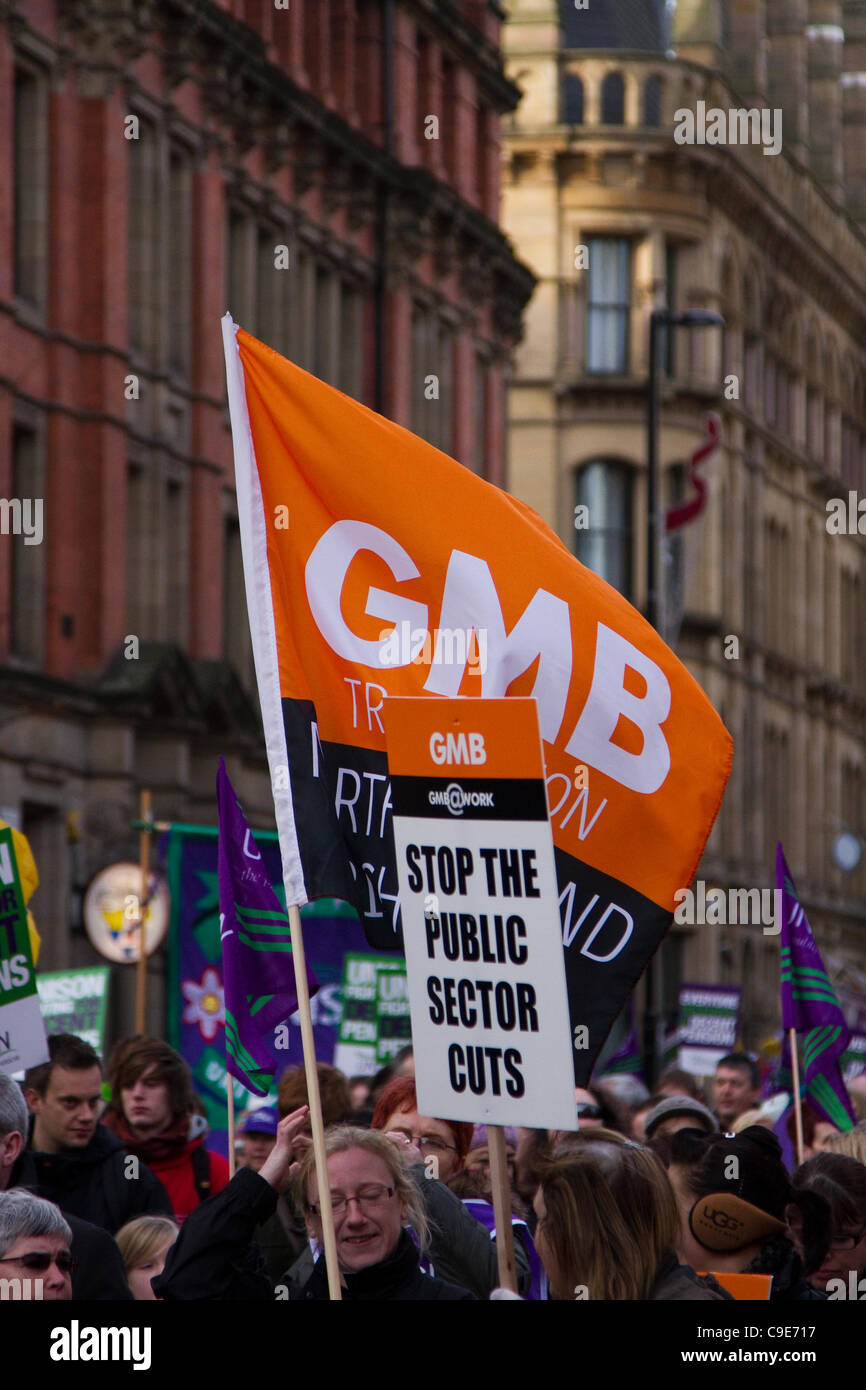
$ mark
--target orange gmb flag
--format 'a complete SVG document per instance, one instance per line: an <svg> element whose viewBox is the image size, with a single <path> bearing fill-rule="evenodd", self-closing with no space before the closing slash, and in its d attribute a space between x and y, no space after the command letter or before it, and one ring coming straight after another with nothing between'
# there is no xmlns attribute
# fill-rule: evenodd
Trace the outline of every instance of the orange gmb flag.
<svg viewBox="0 0 866 1390"><path fill-rule="evenodd" d="M223 324L246 590L288 903L335 895L355 904L372 945L393 950L402 946L382 705L393 696L532 696L536 699L554 841L572 1022L588 1028L589 1046L575 1055L578 1084L584 1079L630 989L671 923L675 890L689 886L720 803L731 765L732 741L706 695L657 634L623 597L579 563L533 511L420 439L303 371L240 329L226 315Z"/></svg>

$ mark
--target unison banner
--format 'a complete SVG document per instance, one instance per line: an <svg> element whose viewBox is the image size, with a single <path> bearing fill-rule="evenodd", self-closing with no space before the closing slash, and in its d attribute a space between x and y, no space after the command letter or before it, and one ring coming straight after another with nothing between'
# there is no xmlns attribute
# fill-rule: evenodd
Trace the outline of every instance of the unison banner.
<svg viewBox="0 0 866 1390"><path fill-rule="evenodd" d="M105 1054L105 1036L110 967L106 965L85 967L62 971L40 972L36 978L41 1010L48 1034L70 1033L80 1037L91 1045L102 1058Z"/></svg>
<svg viewBox="0 0 866 1390"><path fill-rule="evenodd" d="M608 1030L671 921L675 891L690 885L720 802L732 758L732 742L708 698L658 635L622 596L578 562L533 511L415 436L295 367L224 318L223 322L246 590L288 902L335 895L355 904L372 946L400 950L400 919L382 708L388 696L533 695L537 704L553 833L572 1025L588 1028L589 1047L575 1056L577 1081L585 1083Z"/></svg>
<svg viewBox="0 0 866 1390"><path fill-rule="evenodd" d="M218 828L175 825L168 838L167 870L170 892L168 1041L182 1054L192 1069L196 1090L204 1102L211 1131L208 1143L227 1153L225 1006L223 990L218 881ZM307 961L322 986L311 1002L317 1059L326 1063L332 1060L342 1013L342 986L345 952L366 949L365 937L353 909L347 903L325 900L302 910ZM258 830L256 841L278 900L285 902L277 834ZM284 1067L301 1064L303 1057L300 1028L295 1015L289 1025ZM233 1082L237 1110L249 1105L252 1095L237 1080Z"/></svg>

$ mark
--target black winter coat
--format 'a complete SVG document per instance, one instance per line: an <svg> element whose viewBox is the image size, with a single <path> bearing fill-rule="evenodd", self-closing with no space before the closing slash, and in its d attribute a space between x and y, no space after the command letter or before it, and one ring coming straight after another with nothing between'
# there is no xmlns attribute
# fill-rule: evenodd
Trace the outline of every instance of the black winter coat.
<svg viewBox="0 0 866 1390"><path fill-rule="evenodd" d="M423 1165L413 1165L409 1171L422 1197L430 1230L428 1258L436 1277L471 1292L477 1300L487 1300L499 1283L498 1259L496 1241L484 1225L473 1217L464 1203L441 1181L427 1178ZM313 1252L305 1240L303 1251L278 1282L284 1282L292 1291L307 1284L314 1266ZM525 1297L530 1285L531 1275L527 1253L520 1239L515 1234L514 1256L518 1292Z"/></svg>
<svg viewBox="0 0 866 1390"><path fill-rule="evenodd" d="M395 1250L384 1260L365 1269L344 1275L345 1285L341 1293L344 1301L476 1301L473 1294L464 1289L424 1273L420 1270L418 1249L407 1232L403 1230ZM325 1261L323 1255L316 1263L312 1276L301 1290L291 1289L290 1296L291 1301L328 1300L329 1292Z"/></svg>
<svg viewBox="0 0 866 1390"><path fill-rule="evenodd" d="M749 1264L744 1272L771 1274L773 1278L770 1296L770 1302L809 1301L827 1301L826 1294L811 1287L807 1280L802 1262L793 1244L785 1235L767 1239L755 1259Z"/></svg>
<svg viewBox="0 0 866 1390"><path fill-rule="evenodd" d="M170 1250L164 1272L151 1282L156 1296L167 1301L220 1300L273 1300L276 1294L253 1236L256 1227L269 1218L276 1208L277 1194L259 1174L243 1167L220 1193L208 1199L187 1217L175 1246ZM346 1276L348 1300L473 1300L470 1292L422 1273L418 1267L418 1253L405 1231L392 1257L369 1269ZM292 1301L328 1299L324 1260L319 1260L306 1284L302 1288L284 1286L277 1294Z"/></svg>
<svg viewBox="0 0 866 1390"><path fill-rule="evenodd" d="M124 1144L99 1123L91 1140L83 1150L66 1150L59 1153L42 1153L29 1148L21 1158L29 1156L33 1163L39 1195L57 1204L62 1210L115 1234L126 1222L140 1215L159 1215L174 1219L172 1204L162 1184L146 1165L137 1160L137 1176L128 1176Z"/></svg>
<svg viewBox="0 0 866 1390"><path fill-rule="evenodd" d="M720 1285L711 1274L700 1275L689 1265L680 1264L675 1253L669 1250L663 1258L657 1271L655 1281L649 1296L652 1301L734 1301L732 1295Z"/></svg>
<svg viewBox="0 0 866 1390"><path fill-rule="evenodd" d="M113 1237L105 1230L68 1212L62 1212L72 1232L71 1254L75 1262L71 1283L73 1301L131 1301L133 1297L128 1285L120 1251ZM28 1190L39 1196L46 1196L39 1190L32 1154L24 1150L14 1166L10 1186Z"/></svg>

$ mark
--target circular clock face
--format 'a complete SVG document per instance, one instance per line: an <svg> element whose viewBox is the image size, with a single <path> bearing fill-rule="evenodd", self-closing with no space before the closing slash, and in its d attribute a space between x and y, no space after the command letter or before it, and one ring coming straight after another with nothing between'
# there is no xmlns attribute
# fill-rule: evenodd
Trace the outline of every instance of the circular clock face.
<svg viewBox="0 0 866 1390"><path fill-rule="evenodd" d="M843 832L836 837L833 847L833 854L834 860L838 867L849 872L855 869L859 863L862 855L862 842L857 836L849 832Z"/></svg>
<svg viewBox="0 0 866 1390"><path fill-rule="evenodd" d="M121 862L109 866L94 877L85 894L83 913L86 932L95 948L108 959L119 962L133 962L138 959L141 922L140 895L141 891L141 869L134 862ZM144 908L145 952L150 956L162 940L167 930L169 911L169 893L164 881L151 873L148 886L149 900Z"/></svg>

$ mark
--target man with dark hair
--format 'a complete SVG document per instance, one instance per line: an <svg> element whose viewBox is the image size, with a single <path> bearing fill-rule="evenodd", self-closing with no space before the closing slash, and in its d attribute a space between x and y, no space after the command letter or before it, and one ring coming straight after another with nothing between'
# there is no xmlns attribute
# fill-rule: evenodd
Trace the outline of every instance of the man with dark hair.
<svg viewBox="0 0 866 1390"><path fill-rule="evenodd" d="M713 1105L723 1131L730 1131L737 1118L758 1105L760 1096L760 1077L756 1063L745 1052L735 1052L725 1056L718 1061L713 1081Z"/></svg>
<svg viewBox="0 0 866 1390"><path fill-rule="evenodd" d="M72 1233L71 1252L74 1264L72 1272L72 1300L132 1300L119 1250L111 1235L102 1229L69 1213L62 1213ZM38 1186L32 1156L25 1151L28 1122L27 1107L18 1084L0 1071L0 1194L13 1190L33 1190Z"/></svg>
<svg viewBox="0 0 866 1390"><path fill-rule="evenodd" d="M179 1223L207 1197L221 1191L230 1180L227 1160L204 1147L208 1127L205 1118L196 1112L191 1072L183 1057L159 1038L136 1036L117 1045L109 1059L108 1074L112 1097L103 1124L122 1141L127 1151L149 1165L169 1194L174 1219Z"/></svg>
<svg viewBox="0 0 866 1390"><path fill-rule="evenodd" d="M61 1034L48 1037L49 1061L25 1072L24 1095L33 1117L29 1138L28 1169L37 1183L40 1194L64 1210L114 1234L121 1226L138 1215L171 1215L167 1193L152 1172L126 1151L123 1145L98 1121L102 1107L102 1071L98 1055L85 1041L73 1035ZM16 1175L16 1185L25 1180Z"/></svg>

